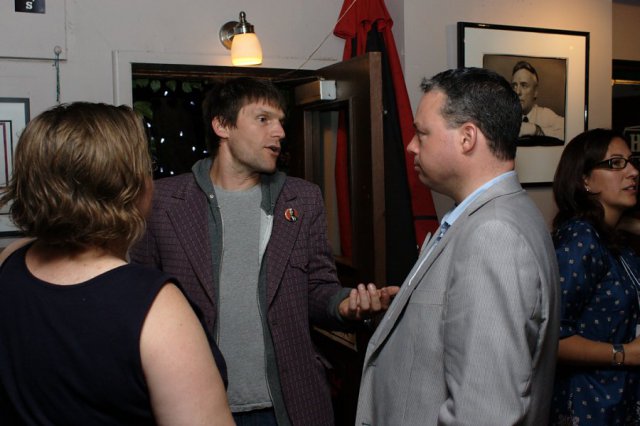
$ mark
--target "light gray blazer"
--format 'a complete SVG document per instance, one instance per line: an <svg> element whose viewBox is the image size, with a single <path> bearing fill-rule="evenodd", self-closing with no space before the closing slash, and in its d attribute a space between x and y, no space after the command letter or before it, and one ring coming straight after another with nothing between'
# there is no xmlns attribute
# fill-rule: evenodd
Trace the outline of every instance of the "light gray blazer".
<svg viewBox="0 0 640 426"><path fill-rule="evenodd" d="M551 238L540 212L522 188L515 175L495 184L469 205L422 264L421 260L436 238L428 243L369 343L365 359L359 397L356 425L514 425L546 425L553 383L559 331L559 274Z"/></svg>

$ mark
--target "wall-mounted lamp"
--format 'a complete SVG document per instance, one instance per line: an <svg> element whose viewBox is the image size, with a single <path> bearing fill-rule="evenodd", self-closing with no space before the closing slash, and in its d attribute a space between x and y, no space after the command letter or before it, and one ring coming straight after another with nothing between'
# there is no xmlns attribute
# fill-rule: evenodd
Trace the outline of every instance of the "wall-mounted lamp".
<svg viewBox="0 0 640 426"><path fill-rule="evenodd" d="M256 65L262 63L262 51L260 43L254 31L254 26L246 21L246 15L243 11L239 13L240 22L230 21L222 26L219 32L219 37L221 42L227 49L231 49L232 65Z"/></svg>

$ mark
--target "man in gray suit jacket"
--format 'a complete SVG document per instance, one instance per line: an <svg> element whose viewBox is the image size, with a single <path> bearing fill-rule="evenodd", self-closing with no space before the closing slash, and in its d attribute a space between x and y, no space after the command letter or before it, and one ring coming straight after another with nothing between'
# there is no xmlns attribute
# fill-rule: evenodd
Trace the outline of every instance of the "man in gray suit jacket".
<svg viewBox="0 0 640 426"><path fill-rule="evenodd" d="M426 242L418 260L370 341L366 353L357 412L357 425L514 425L546 425L553 380L559 328L558 271L551 239L541 214L520 185L513 169L521 112L518 98L504 78L489 70L468 68L447 71L421 83L424 94L417 111L415 122L416 133L407 150L415 155L415 168L422 182L455 201L455 206L442 220L441 232Z"/></svg>

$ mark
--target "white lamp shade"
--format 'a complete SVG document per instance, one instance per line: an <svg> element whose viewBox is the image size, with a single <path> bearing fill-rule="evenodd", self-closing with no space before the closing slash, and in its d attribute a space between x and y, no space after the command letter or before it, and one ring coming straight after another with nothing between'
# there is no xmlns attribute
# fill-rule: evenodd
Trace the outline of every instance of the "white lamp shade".
<svg viewBox="0 0 640 426"><path fill-rule="evenodd" d="M233 38L231 48L231 56L233 66L253 65L262 64L262 51L260 43L255 33L245 33L243 34L236 34Z"/></svg>

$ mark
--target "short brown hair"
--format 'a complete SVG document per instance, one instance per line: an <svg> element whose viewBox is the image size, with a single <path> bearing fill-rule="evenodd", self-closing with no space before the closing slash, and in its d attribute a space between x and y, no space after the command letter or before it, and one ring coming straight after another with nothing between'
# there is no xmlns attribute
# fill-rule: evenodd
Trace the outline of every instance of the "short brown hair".
<svg viewBox="0 0 640 426"><path fill-rule="evenodd" d="M428 93L432 91L441 91L446 97L440 113L445 120L449 128L456 128L468 121L479 127L488 140L489 149L498 160L511 160L515 158L517 146L517 139L520 130L522 111L518 97L504 77L491 70L479 68L470 67L453 69L442 72L429 79L423 79L421 86L424 93Z"/></svg>
<svg viewBox="0 0 640 426"><path fill-rule="evenodd" d="M263 102L284 112L286 108L286 101L283 95L274 84L267 80L263 80L251 77L236 77L212 85L203 102L203 117L205 129L205 139L212 158L216 157L219 146L220 138L212 129L212 120L217 117L222 124L235 128L240 110L249 103L256 102Z"/></svg>
<svg viewBox="0 0 640 426"><path fill-rule="evenodd" d="M77 248L91 246L130 245L142 235L145 226L144 217L139 204L149 186L151 165L146 135L140 118L130 107L93 103L78 102L56 106L44 112L28 123L20 137L15 152L12 177L5 193L0 200L1 205L11 202L10 213L14 222L27 236L34 237L50 245Z"/></svg>

